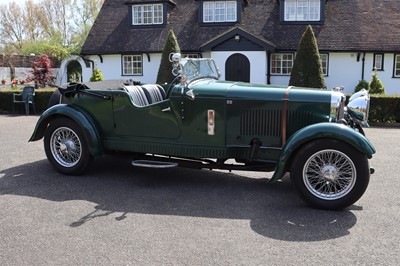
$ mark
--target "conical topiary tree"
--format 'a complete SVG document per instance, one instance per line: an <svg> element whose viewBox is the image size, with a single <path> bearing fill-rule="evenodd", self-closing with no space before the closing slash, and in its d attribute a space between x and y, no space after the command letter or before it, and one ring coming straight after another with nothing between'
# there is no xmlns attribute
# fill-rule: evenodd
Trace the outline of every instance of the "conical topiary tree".
<svg viewBox="0 0 400 266"><path fill-rule="evenodd" d="M298 47L296 56L292 70L289 85L292 86L296 86L316 88L326 88L321 62L316 39L313 30L311 26L309 25L303 34Z"/></svg>
<svg viewBox="0 0 400 266"><path fill-rule="evenodd" d="M103 74L96 66L93 70L92 76L90 77L90 81L93 82L102 81L103 79Z"/></svg>
<svg viewBox="0 0 400 266"><path fill-rule="evenodd" d="M385 94L385 90L384 86L382 82L377 76L377 72L376 69L372 75L372 79L369 85L370 88L369 91L370 94Z"/></svg>
<svg viewBox="0 0 400 266"><path fill-rule="evenodd" d="M180 52L179 44L178 43L175 35L172 29L169 32L164 48L162 55L160 66L157 77L157 84L171 83L175 77L173 75L171 71L172 71L172 65L170 61L169 62L169 57L170 53L175 53Z"/></svg>
<svg viewBox="0 0 400 266"><path fill-rule="evenodd" d="M367 90L368 91L370 87L369 82L363 79L361 80L360 80L356 87L355 86L354 92L357 92L363 89Z"/></svg>

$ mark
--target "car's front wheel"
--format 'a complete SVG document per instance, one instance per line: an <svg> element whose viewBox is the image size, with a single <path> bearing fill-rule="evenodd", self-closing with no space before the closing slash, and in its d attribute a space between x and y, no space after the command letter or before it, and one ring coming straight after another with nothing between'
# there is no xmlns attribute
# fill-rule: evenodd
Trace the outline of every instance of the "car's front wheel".
<svg viewBox="0 0 400 266"><path fill-rule="evenodd" d="M51 122L45 133L44 140L44 146L47 158L56 170L64 174L73 175L78 175L86 169L92 160L92 155L90 154L88 144L81 128L73 121L67 118L59 118Z"/></svg>
<svg viewBox="0 0 400 266"><path fill-rule="evenodd" d="M291 169L291 180L301 197L310 205L317 208L334 210L346 208L356 202L364 193L368 185L370 176L367 156L345 142L336 140L326 139L319 139L311 142L305 145L295 156Z"/></svg>

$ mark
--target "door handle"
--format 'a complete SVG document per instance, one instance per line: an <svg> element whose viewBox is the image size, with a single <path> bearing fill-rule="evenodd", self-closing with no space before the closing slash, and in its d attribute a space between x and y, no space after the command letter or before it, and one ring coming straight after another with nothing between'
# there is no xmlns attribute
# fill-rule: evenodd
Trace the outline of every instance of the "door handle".
<svg viewBox="0 0 400 266"><path fill-rule="evenodd" d="M161 110L163 111L161 112L167 112L171 111L171 108L169 107Z"/></svg>

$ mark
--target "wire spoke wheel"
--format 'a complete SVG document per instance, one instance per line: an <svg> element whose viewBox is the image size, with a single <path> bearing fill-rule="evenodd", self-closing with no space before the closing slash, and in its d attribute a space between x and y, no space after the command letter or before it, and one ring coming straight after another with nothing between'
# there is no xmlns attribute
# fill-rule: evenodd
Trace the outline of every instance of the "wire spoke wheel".
<svg viewBox="0 0 400 266"><path fill-rule="evenodd" d="M322 150L312 155L306 162L303 169L303 179L307 189L318 198L326 200L335 200L341 198L349 193L353 188L356 181L357 174L356 173L356 168L352 160L345 154L336 150Z"/></svg>
<svg viewBox="0 0 400 266"><path fill-rule="evenodd" d="M61 165L65 167L72 167L76 165L79 161L81 157L82 150L82 146L79 138L75 132L69 128L61 127L54 131L51 137L51 151L56 161Z"/></svg>
<svg viewBox="0 0 400 266"><path fill-rule="evenodd" d="M52 121L46 131L44 143L45 147L46 155L51 164L60 172L64 174L77 175L84 171L90 163L92 159L85 136L81 128L72 120L65 118L62 118Z"/></svg>
<svg viewBox="0 0 400 266"><path fill-rule="evenodd" d="M368 159L366 155L358 150L354 146L339 140L323 138L309 142L305 145L294 155L290 173L291 180L297 191L302 199L311 206L322 209L336 210L345 208L355 203L363 194L367 188L370 176Z"/></svg>

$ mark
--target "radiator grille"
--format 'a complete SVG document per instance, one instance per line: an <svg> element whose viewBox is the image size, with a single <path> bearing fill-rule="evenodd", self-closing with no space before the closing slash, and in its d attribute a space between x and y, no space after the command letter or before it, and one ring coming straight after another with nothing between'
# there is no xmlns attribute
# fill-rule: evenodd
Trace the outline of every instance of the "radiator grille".
<svg viewBox="0 0 400 266"><path fill-rule="evenodd" d="M293 133L299 129L305 127L305 126L313 123L313 112L309 111L289 110L288 113L287 120L288 134Z"/></svg>
<svg viewBox="0 0 400 266"><path fill-rule="evenodd" d="M247 111L242 111L241 115L240 126L240 135L245 136L272 136L277 137L281 136L281 124L282 114L281 110L245 110Z"/></svg>

